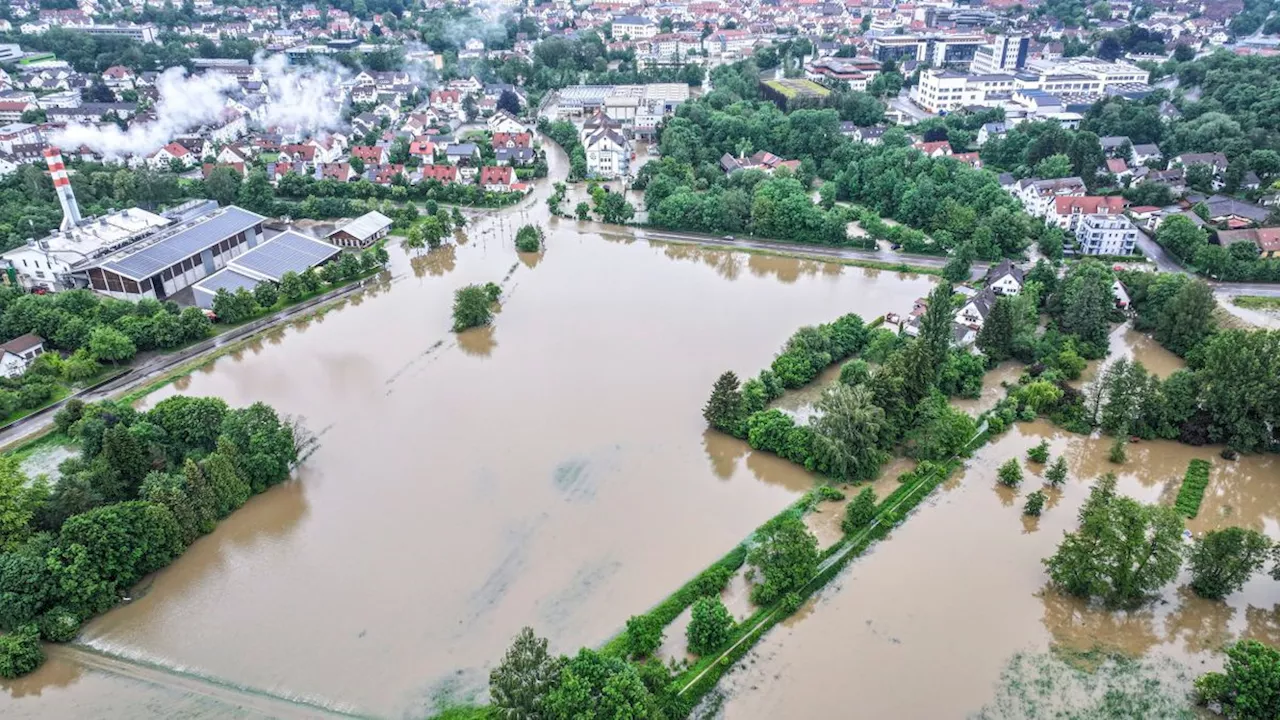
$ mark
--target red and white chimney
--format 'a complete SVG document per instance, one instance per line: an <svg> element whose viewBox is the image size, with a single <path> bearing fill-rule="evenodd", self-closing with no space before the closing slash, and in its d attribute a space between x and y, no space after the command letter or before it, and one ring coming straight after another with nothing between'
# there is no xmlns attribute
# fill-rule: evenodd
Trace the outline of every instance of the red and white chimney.
<svg viewBox="0 0 1280 720"><path fill-rule="evenodd" d="M60 227L62 231L67 231L81 224L81 217L61 154L57 148L50 146L43 151L52 178L53 184L63 211L63 219Z"/></svg>

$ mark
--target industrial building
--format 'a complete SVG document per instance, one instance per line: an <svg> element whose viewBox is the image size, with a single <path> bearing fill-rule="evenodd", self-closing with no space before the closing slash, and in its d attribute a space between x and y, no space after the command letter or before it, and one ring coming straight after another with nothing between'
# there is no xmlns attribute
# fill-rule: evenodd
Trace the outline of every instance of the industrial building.
<svg viewBox="0 0 1280 720"><path fill-rule="evenodd" d="M193 287L195 305L204 308L212 308L214 299L219 289L233 293L240 289L251 291L262 282L279 282L286 273L292 272L300 274L330 261L341 253L341 249L333 245L301 234L295 231L285 231L270 237L257 247L229 260L224 268L198 282Z"/></svg>

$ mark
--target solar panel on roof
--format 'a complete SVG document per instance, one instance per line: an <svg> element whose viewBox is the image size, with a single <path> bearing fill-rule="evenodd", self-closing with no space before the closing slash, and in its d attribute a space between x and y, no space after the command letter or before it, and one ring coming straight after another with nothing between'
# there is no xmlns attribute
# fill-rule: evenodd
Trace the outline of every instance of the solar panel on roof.
<svg viewBox="0 0 1280 720"><path fill-rule="evenodd" d="M278 281L287 272L301 273L325 261L341 252L340 248L289 230L277 236L231 261L231 265Z"/></svg>
<svg viewBox="0 0 1280 720"><path fill-rule="evenodd" d="M209 216L194 224L133 252L127 251L117 258L102 263L102 267L138 280L143 280L210 247L241 232L247 231L266 218L231 205L218 214Z"/></svg>
<svg viewBox="0 0 1280 720"><path fill-rule="evenodd" d="M250 292L259 284L258 280L238 272L231 268L225 268L196 283L195 289L199 291L205 291L211 294L216 294L219 290L224 289L231 293L235 293L240 287Z"/></svg>

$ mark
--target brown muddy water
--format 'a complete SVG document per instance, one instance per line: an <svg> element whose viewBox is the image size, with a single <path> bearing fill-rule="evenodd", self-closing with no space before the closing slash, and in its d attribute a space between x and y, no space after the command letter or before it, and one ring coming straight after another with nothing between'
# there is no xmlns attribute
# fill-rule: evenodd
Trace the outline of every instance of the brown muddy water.
<svg viewBox="0 0 1280 720"><path fill-rule="evenodd" d="M1171 502L1190 458L1208 458L1214 467L1201 513L1187 525L1195 533L1229 525L1252 527L1280 540L1280 461L1273 456L1250 456L1233 463L1222 460L1214 447L1194 448L1164 441L1131 444L1126 465L1108 463L1109 439L1071 435L1042 422L1022 424L978 452L962 473L936 492L909 521L855 563L794 619L773 630L720 684L726 699L718 714L728 719L860 717L963 718L991 703L1004 668L1017 653L1045 654L1050 649L1084 651L1100 648L1159 662L1159 676L1183 692L1193 677L1222 663L1215 649L1240 636L1280 641L1280 584L1261 573L1224 603L1199 600L1186 591L1186 573L1152 607L1129 613L1104 612L1047 589L1041 559L1052 554L1065 531L1076 529L1076 515L1093 479L1109 470L1119 475L1121 491L1144 502ZM1066 453L1071 475L1063 490L1053 491L1043 516L1036 521L1020 514L1026 495L1041 486L1044 467L1025 462L1026 449L1047 438L1054 456ZM1011 456L1023 459L1027 479L1016 493L996 485L996 468Z"/></svg>
<svg viewBox="0 0 1280 720"><path fill-rule="evenodd" d="M5 718L239 716L244 693L304 700L317 707L390 717L420 716L443 698L468 699L485 687L488 669L522 625L533 625L559 652L606 641L632 615L659 601L812 485L814 479L796 466L705 429L700 408L716 376L728 368L746 377L767 365L793 330L853 311L869 318L902 308L929 291L930 279L821 263L600 236L574 221L548 220L540 196L519 209L484 215L454 246L414 257L395 247L391 281L333 312L281 329L146 399L149 404L175 393L219 396L236 406L260 400L304 418L322 442L292 482L256 498L138 589L136 600L88 624L80 639L94 651L163 670L136 675L62 656L26 680L0 685L0 712ZM492 327L455 336L449 329L452 294L465 283L502 282L505 293ZM517 257L514 231L523 222L547 223L547 250L534 257ZM194 690L173 676L217 679Z"/></svg>

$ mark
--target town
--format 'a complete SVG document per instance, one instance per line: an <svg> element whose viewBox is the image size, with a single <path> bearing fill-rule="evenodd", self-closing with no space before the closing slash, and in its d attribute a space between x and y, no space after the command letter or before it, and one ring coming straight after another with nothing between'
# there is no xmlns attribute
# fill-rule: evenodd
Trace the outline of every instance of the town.
<svg viewBox="0 0 1280 720"><path fill-rule="evenodd" d="M7 0L0 14L0 715L170 717L198 698L215 714L478 718L969 717L1093 716L1274 718L1280 715L1280 484L1280 114L1280 0L795 0L605 0L474 3L467 0L291 0L259 7L239 0ZM917 673L948 679L919 694Z"/></svg>

